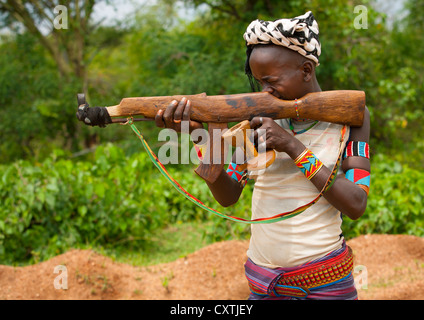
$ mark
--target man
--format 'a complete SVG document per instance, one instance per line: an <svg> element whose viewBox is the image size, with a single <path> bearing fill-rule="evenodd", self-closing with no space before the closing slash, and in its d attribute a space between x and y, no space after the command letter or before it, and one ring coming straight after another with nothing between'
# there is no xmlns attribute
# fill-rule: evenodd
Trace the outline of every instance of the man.
<svg viewBox="0 0 424 320"><path fill-rule="evenodd" d="M251 237L245 268L251 291L250 299L357 299L352 273L352 255L344 240L341 229L342 213L355 220L359 218L366 208L370 176L370 166L368 146L370 128L369 113L366 109L363 126L359 128L348 128L343 136L342 125L303 119L296 108L298 118L275 120L268 118L256 117L251 120L251 127L266 133L259 136L256 130L255 141L267 149L275 149L277 156L273 164L260 174L250 173L250 178L255 181L252 203L252 219L264 218L295 209L314 199L321 191L332 173L331 169L336 165L341 148L345 149L341 167L331 186L320 200L301 214L286 220L269 224L252 224ZM296 18L271 21L255 20L249 25L244 36L247 46L246 73L249 77L253 89L258 85L265 91L280 99L295 100L309 93L322 91L315 75L321 51L318 35L318 25L312 13L308 12ZM237 203L244 186L244 182L223 170L216 182L207 184L216 199L223 207ZM156 117L156 124L160 127L179 128L181 120L189 120L191 102L184 99L179 102L175 101L163 112L159 111ZM201 123L190 121L190 130L204 127ZM230 163L232 170L237 170L238 163ZM245 176L247 172L239 172L238 176Z"/></svg>

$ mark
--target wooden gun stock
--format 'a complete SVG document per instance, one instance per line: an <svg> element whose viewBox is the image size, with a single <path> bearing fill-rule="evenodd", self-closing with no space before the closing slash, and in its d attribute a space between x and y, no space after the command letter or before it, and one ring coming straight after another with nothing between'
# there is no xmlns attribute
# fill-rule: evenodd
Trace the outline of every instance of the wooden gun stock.
<svg viewBox="0 0 424 320"><path fill-rule="evenodd" d="M342 90L309 93L298 100L281 100L266 92L208 96L204 93L195 95L187 95L123 98L119 105L105 107L110 117L128 117L138 115L142 115L147 118L154 118L160 109L165 110L173 100L180 100L183 96L191 101L192 109L190 119L209 124L208 128L210 141L207 150L207 159L210 159L210 164L201 163L195 172L208 182L213 183L221 173L224 165L224 153L222 148L220 159L213 158L213 150L218 147L224 148L220 138L213 135L213 129L224 130L229 122L240 122L244 120L250 120L256 116L269 117L274 119L291 118L303 118L347 125L357 127L362 126L365 107L365 95L364 91Z"/></svg>

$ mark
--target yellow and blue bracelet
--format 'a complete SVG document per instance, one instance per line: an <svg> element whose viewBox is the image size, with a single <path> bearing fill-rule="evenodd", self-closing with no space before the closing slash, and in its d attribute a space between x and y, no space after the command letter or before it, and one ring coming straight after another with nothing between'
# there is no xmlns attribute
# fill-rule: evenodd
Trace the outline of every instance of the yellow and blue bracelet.
<svg viewBox="0 0 424 320"><path fill-rule="evenodd" d="M301 171L305 176L307 179L311 180L321 168L322 168L323 164L310 150L306 148L295 160L294 162L296 165Z"/></svg>

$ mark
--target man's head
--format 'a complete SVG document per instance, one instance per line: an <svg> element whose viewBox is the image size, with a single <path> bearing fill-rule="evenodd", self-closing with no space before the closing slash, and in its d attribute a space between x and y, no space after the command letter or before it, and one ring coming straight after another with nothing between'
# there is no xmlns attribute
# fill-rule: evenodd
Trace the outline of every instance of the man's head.
<svg viewBox="0 0 424 320"><path fill-rule="evenodd" d="M282 99L292 99L299 98L308 92L315 91L318 85L315 76L315 67L319 65L318 59L321 51L318 35L318 25L311 11L303 15L292 19L282 19L274 21L267 21L255 20L248 27L244 35L247 47L246 73L249 78L253 90L255 90L255 79L262 87L262 91L267 91Z"/></svg>
<svg viewBox="0 0 424 320"><path fill-rule="evenodd" d="M296 52L280 46L272 45L256 45L252 51L248 62L253 80L260 84L262 91L266 91L283 100L293 100L301 97L308 93L313 91L316 84L315 69L315 64L310 60L300 55Z"/></svg>

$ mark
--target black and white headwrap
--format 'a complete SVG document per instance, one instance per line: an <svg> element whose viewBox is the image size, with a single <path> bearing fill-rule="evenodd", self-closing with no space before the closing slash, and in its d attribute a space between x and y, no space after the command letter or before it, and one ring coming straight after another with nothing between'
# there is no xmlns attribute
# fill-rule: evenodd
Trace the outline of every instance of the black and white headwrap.
<svg viewBox="0 0 424 320"><path fill-rule="evenodd" d="M283 46L295 51L304 56L314 61L317 67L319 64L319 57L321 53L321 45L319 41L319 31L318 24L311 11L309 11L303 15L290 19L281 19L273 21L268 21L256 20L251 22L243 36L248 47L257 44L274 44Z"/></svg>

